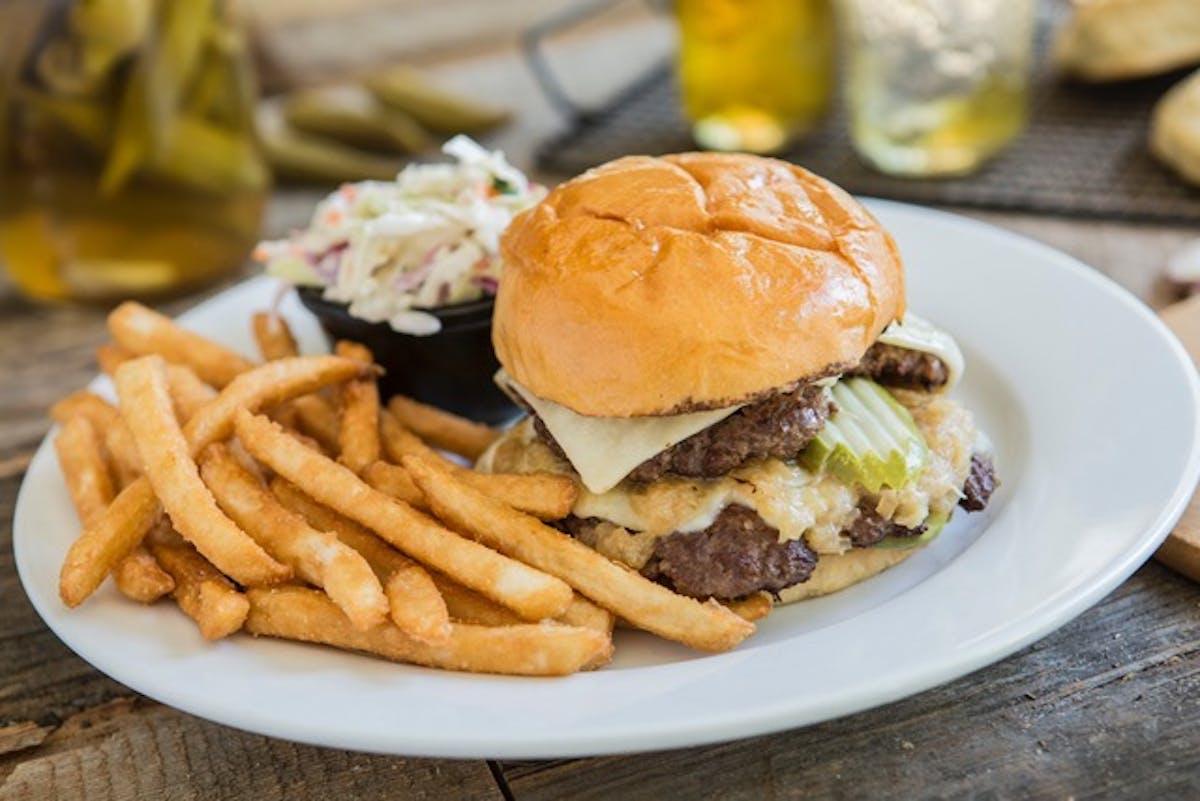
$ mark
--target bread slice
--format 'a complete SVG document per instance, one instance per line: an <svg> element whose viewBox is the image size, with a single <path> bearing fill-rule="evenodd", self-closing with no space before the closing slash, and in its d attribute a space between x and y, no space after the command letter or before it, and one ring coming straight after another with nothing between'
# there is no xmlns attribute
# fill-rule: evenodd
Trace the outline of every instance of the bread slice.
<svg viewBox="0 0 1200 801"><path fill-rule="evenodd" d="M1061 69L1083 80L1098 82L1122 80L1162 73L1200 62L1200 0L1076 0L1073 14L1057 33L1054 45L1054 61Z"/></svg>
<svg viewBox="0 0 1200 801"><path fill-rule="evenodd" d="M1177 172L1187 181L1200 185L1200 70L1176 85L1158 101L1153 112L1150 143L1151 150L1158 158Z"/></svg>

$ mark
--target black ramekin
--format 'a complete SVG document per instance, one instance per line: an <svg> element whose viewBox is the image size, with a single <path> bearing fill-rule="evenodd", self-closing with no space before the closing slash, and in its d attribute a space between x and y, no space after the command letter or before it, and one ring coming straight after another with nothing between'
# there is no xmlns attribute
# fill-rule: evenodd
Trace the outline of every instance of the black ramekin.
<svg viewBox="0 0 1200 801"><path fill-rule="evenodd" d="M478 421L494 425L510 421L519 410L495 385L493 377L499 366L491 342L491 325L494 302L492 298L427 310L441 322L442 329L433 335L419 336L395 332L387 322L371 323L351 316L345 304L324 299L320 289L301 287L297 289L301 301L317 318L328 336L333 340L346 339L359 342L372 350L376 360L387 372L380 380L380 393L385 399L395 394L402 394Z"/></svg>

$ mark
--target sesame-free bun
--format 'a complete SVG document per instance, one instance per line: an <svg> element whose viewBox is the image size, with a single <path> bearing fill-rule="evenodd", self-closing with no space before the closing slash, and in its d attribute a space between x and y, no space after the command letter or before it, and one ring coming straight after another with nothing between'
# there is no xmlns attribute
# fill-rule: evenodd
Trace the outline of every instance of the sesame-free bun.
<svg viewBox="0 0 1200 801"><path fill-rule="evenodd" d="M923 546L918 546L910 549L887 549L875 547L855 548L842 554L832 554L822 555L809 579L781 590L776 599L776 604L786 604L830 594L841 590L872 577L905 560Z"/></svg>
<svg viewBox="0 0 1200 801"><path fill-rule="evenodd" d="M901 260L892 238L865 208L834 184L787 162L749 155L694 153L660 157L627 157L605 164L555 188L540 204L515 218L500 242L505 265L495 308L493 342L500 362L515 380L537 395L585 415L614 417L669 414L732 405L776 389L856 363L886 325L904 313L904 280Z"/></svg>

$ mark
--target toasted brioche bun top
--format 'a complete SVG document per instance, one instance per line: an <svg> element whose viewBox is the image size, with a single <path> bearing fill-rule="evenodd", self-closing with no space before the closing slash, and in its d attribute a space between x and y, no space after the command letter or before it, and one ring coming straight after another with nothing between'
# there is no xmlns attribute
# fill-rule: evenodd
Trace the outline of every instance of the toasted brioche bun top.
<svg viewBox="0 0 1200 801"><path fill-rule="evenodd" d="M498 359L512 377L535 394L585 415L615 417L669 414L734 405L771 390L856 363L886 326L904 311L904 270L894 241L866 209L834 184L787 162L748 155L691 153L661 157L625 157L594 169L555 188L540 204L516 217L500 242L505 268L495 306L493 341Z"/></svg>

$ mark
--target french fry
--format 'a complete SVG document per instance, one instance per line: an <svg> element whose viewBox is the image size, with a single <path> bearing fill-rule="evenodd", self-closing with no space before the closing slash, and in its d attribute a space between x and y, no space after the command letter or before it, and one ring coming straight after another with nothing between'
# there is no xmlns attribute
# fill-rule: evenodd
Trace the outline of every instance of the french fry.
<svg viewBox="0 0 1200 801"><path fill-rule="evenodd" d="M320 592L296 587L280 587L269 589L252 589L247 594L251 608L244 627L252 634L318 643L366 652L392 660L452 670L518 675L544 676L565 675L607 660L611 655L611 639L596 631L550 623L495 627L455 624L445 642L437 644L424 643L409 636L393 625L385 624L364 632L353 627L343 613Z"/></svg>
<svg viewBox="0 0 1200 801"><path fill-rule="evenodd" d="M524 474L489 474L456 467L451 472L468 485L479 491L514 508L543 520L559 520L570 513L578 497L579 490L577 485L570 477L546 473Z"/></svg>
<svg viewBox="0 0 1200 801"><path fill-rule="evenodd" d="M139 479L122 490L108 507L93 523L86 525L79 537L72 543L60 571L59 594L64 603L71 608L77 606L90 596L122 559L136 547L160 515L161 507L148 481Z"/></svg>
<svg viewBox="0 0 1200 801"><path fill-rule="evenodd" d="M113 573L114 582L121 593L132 600L145 604L153 603L174 590L175 582L172 576L164 570L146 547L140 545L135 548L120 561Z"/></svg>
<svg viewBox="0 0 1200 801"><path fill-rule="evenodd" d="M769 593L763 592L758 592L743 598L724 603L733 612L744 619L753 622L767 617L773 609L772 599Z"/></svg>
<svg viewBox="0 0 1200 801"><path fill-rule="evenodd" d="M276 583L290 578L291 570L271 557L251 538L223 514L201 479L187 441L174 416L168 391L165 364L160 356L151 355L125 363L118 369L115 381L125 419L133 435L147 479L176 529L222 572L246 586ZM219 397L210 406L221 402Z"/></svg>
<svg viewBox="0 0 1200 801"><path fill-rule="evenodd" d="M97 518L112 501L115 495L112 479L95 430L86 417L76 415L66 421L55 438L54 445L68 490L81 522L86 526Z"/></svg>
<svg viewBox="0 0 1200 801"><path fill-rule="evenodd" d="M344 358L352 359L368 365L374 364L374 356L370 349L360 343L349 340L340 340L336 342L334 349L335 354Z"/></svg>
<svg viewBox="0 0 1200 801"><path fill-rule="evenodd" d="M90 392L82 391L71 394L55 403L50 410L50 417L61 425L78 416L88 421L96 435L103 439L105 448L112 459L112 474L122 488L141 473L140 461L128 430L118 410L106 400Z"/></svg>
<svg viewBox="0 0 1200 801"><path fill-rule="evenodd" d="M289 325L283 317L271 311L256 312L252 319L252 329L260 353L265 361L273 361L299 356L299 348ZM318 395L307 396L307 403L313 403L322 408L320 413L328 425L326 432L329 442L336 444L338 428L336 414L326 400ZM286 428L296 430L301 425L298 412L293 401L280 405L271 411L271 417ZM318 448L324 450L323 445Z"/></svg>
<svg viewBox="0 0 1200 801"><path fill-rule="evenodd" d="M305 514L314 524L335 531L341 540L363 554L383 581L402 566L408 558L377 537L349 520L307 498L291 484L279 480L271 486L279 494L294 495L290 503L303 507L306 502L314 508L305 512L292 506L294 510ZM524 620L508 609L465 587L437 571L429 571L451 619L460 622L494 626L520 624ZM612 613L576 594L558 620L564 623L612 633L614 620ZM388 474L405 477L412 491L423 501L423 496L401 467L376 463L392 469ZM368 470L366 478L379 490L396 495L373 481L373 470Z"/></svg>
<svg viewBox="0 0 1200 801"><path fill-rule="evenodd" d="M250 454L313 498L376 532L391 544L422 563L446 573L467 586L516 611L530 621L561 615L573 596L567 584L458 535L413 508L373 489L347 468L301 445L269 419L242 411L236 419L237 435Z"/></svg>
<svg viewBox="0 0 1200 801"><path fill-rule="evenodd" d="M112 343L106 343L97 347L95 351L95 358L102 372L111 377L119 365L134 358L136 355Z"/></svg>
<svg viewBox="0 0 1200 801"><path fill-rule="evenodd" d="M489 626L501 626L521 624L527 622L514 612L468 588L441 573L432 570L430 574L445 603L451 619L456 622L468 623Z"/></svg>
<svg viewBox="0 0 1200 801"><path fill-rule="evenodd" d="M545 473L524 475L486 474L466 469L446 458L405 427L389 408L380 412L381 443L387 458L398 466L406 456L411 455L436 462L478 490L510 505L546 520L559 519L569 514L578 496L578 486L568 477ZM377 471L377 479L387 483L390 489L412 493L402 485L407 480L383 475L389 471L385 468Z"/></svg>
<svg viewBox="0 0 1200 801"><path fill-rule="evenodd" d="M590 601L577 592L572 602L558 620L564 624L588 628L611 635L615 624L615 615L608 610Z"/></svg>
<svg viewBox="0 0 1200 801"><path fill-rule="evenodd" d="M311 356L278 360L260 366L240 375L221 391L216 398L200 410L183 427L193 455L197 455L207 445L226 439L232 434L234 416L241 409L256 412L310 393L329 385L339 383L373 370L353 361L334 356Z"/></svg>
<svg viewBox="0 0 1200 801"><path fill-rule="evenodd" d="M95 432L86 417L71 417L64 425L55 440L55 446L68 489L80 518L85 526L94 522L113 501L114 491L109 468ZM173 589L174 583L145 549L139 547L119 561L114 576L115 582L121 593L141 603L152 603Z"/></svg>
<svg viewBox="0 0 1200 801"><path fill-rule="evenodd" d="M427 511L428 507L420 490L405 469L397 465L381 462L375 462L362 473L363 478L375 489L404 502L420 510Z"/></svg>
<svg viewBox="0 0 1200 801"><path fill-rule="evenodd" d="M566 581L585 596L637 626L663 637L706 651L724 651L734 647L754 631L754 626L715 601L703 603L677 594L612 561L566 535L471 488L436 461L408 455L403 462L441 519L496 549Z"/></svg>
<svg viewBox="0 0 1200 801"><path fill-rule="evenodd" d="M499 437L501 431L397 394L389 400L388 409L399 422L433 447L457 454L473 462Z"/></svg>
<svg viewBox="0 0 1200 801"><path fill-rule="evenodd" d="M232 415L239 408L257 409L276 405L292 398L359 375L364 369L361 365L338 357L319 356L282 360L258 367L241 375L217 395L191 371L178 365L167 365L168 381L173 404L182 420L186 416L184 432L194 455L211 443L228 437L232 431ZM131 439L126 431L111 431L126 426L117 411L100 398L89 393L78 393L57 404L51 413L64 416L77 413L87 415L110 431L105 438L119 469L140 474L140 462L128 446Z"/></svg>
<svg viewBox="0 0 1200 801"><path fill-rule="evenodd" d="M109 427L105 433L105 445L112 459L114 473L119 485L124 488L141 476L141 461L131 432L124 419L118 416Z"/></svg>
<svg viewBox="0 0 1200 801"><path fill-rule="evenodd" d="M169 392L177 417L184 424L217 396L217 391L203 381L189 368L175 364L168 364L166 368Z"/></svg>
<svg viewBox="0 0 1200 801"><path fill-rule="evenodd" d="M339 395L339 430L338 443L339 461L356 473L360 473L380 458L379 414L380 402L377 384L373 378L358 378L345 383ZM356 343L341 341L335 347L336 354L344 358L354 359L367 365L373 364L373 356L367 348Z"/></svg>
<svg viewBox="0 0 1200 801"><path fill-rule="evenodd" d="M86 391L78 391L52 404L50 411L50 418L60 424L64 424L73 417L82 417L88 420L97 434L104 432L120 417L118 410L110 403L97 395Z"/></svg>
<svg viewBox="0 0 1200 801"><path fill-rule="evenodd" d="M403 632L425 643L442 643L448 639L452 631L446 603L434 585L434 593L428 592L428 586L431 582L428 572L415 563L392 572L386 582L385 589L389 607L389 616L394 625Z"/></svg>
<svg viewBox="0 0 1200 801"><path fill-rule="evenodd" d="M165 516L161 516L145 535L143 545L148 548L153 545L185 546L189 543L174 529L169 520Z"/></svg>
<svg viewBox="0 0 1200 801"><path fill-rule="evenodd" d="M450 615L440 590L441 584L435 584L432 573L361 526L313 500L287 481L277 477L271 484L271 489L282 504L317 528L334 533L341 542L361 555L384 584L389 603L389 613L392 620L401 630L423 641L432 642L444 640L449 632ZM482 602L500 610L514 622L524 622L519 616L477 595Z"/></svg>
<svg viewBox="0 0 1200 801"><path fill-rule="evenodd" d="M280 425L284 427L288 435L302 444L318 453L328 456L329 452L323 447L319 441L293 428L288 428L286 424L281 421L276 420Z"/></svg>
<svg viewBox="0 0 1200 801"><path fill-rule="evenodd" d="M201 475L224 512L272 556L292 568L296 576L317 587L321 587L357 627L364 630L383 621L388 611L388 600L380 583L364 558L351 548L341 543L336 535L313 528L300 516L290 511L222 445L213 445L205 450L201 462Z"/></svg>
<svg viewBox="0 0 1200 801"><path fill-rule="evenodd" d="M398 466L406 455L414 455L422 458L438 461L448 467L456 465L428 445L415 434L402 425L393 413L388 409L382 409L379 416L382 450L388 460Z"/></svg>
<svg viewBox="0 0 1200 801"><path fill-rule="evenodd" d="M295 415L295 422L298 430L318 441L327 453L337 453L339 446L339 424L337 412L326 399L318 395L306 395L292 400L289 405Z"/></svg>
<svg viewBox="0 0 1200 801"><path fill-rule="evenodd" d="M269 361L298 356L299 350L294 336L286 320L281 316L273 312L256 312L252 319L252 330L260 353L265 361Z"/></svg>
<svg viewBox="0 0 1200 801"><path fill-rule="evenodd" d="M174 579L175 587L172 593L181 609L196 622L201 633L206 639L215 640L240 630L246 620L251 604L220 572L189 545L169 545L153 543L150 547L154 557Z"/></svg>
<svg viewBox="0 0 1200 801"><path fill-rule="evenodd" d="M285 403L267 412L269 417L289 431L299 434L297 416L291 403Z"/></svg>
<svg viewBox="0 0 1200 801"><path fill-rule="evenodd" d="M578 486L569 477L547 473L529 474L497 474L481 473L446 463L449 470L459 479L478 490L508 505L544 520L559 520L570 513L578 496ZM384 462L375 462L362 475L375 488L423 510L429 508L424 496L404 467Z"/></svg>
<svg viewBox="0 0 1200 801"><path fill-rule="evenodd" d="M366 560L381 581L386 581L395 570L416 563L361 525L311 498L295 485L283 478L276 476L270 483L270 489L284 507L304 518L309 524L321 530L336 534L340 541L359 552Z"/></svg>
<svg viewBox="0 0 1200 801"><path fill-rule="evenodd" d="M217 387L224 387L238 375L252 368L253 364L242 356L200 335L182 328L170 319L136 302L128 301L120 305L109 314L108 327L117 345L137 355L158 354L170 362L188 366L205 382Z"/></svg>

